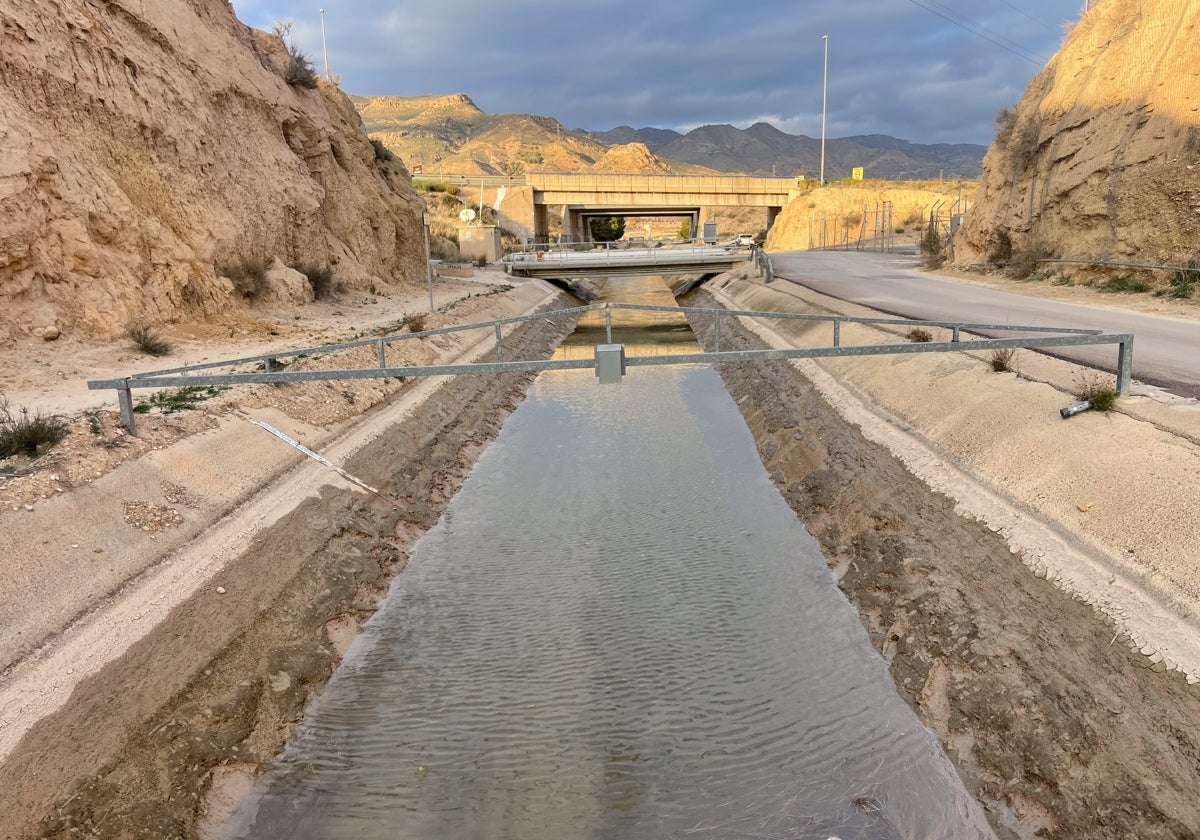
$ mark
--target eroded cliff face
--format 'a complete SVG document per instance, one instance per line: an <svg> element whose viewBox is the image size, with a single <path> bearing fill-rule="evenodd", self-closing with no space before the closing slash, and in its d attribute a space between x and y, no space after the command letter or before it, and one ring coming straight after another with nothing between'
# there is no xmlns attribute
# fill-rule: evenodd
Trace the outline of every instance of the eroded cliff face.
<svg viewBox="0 0 1200 840"><path fill-rule="evenodd" d="M49 328L100 337L118 335L133 319L154 323L215 316L244 303L217 268L273 258L334 266L337 280L350 286L400 283L423 278L422 204L399 160L378 160L350 100L330 84L311 89L288 85L281 74L288 57L281 41L238 22L227 0L0 0L0 337L43 333Z"/></svg>
<svg viewBox="0 0 1200 840"><path fill-rule="evenodd" d="M1200 256L1200 15L1200 3L1171 0L1103 0L1083 17L1059 52L1034 80L1012 113L998 121L998 134L986 157L981 189L956 241L955 260L961 264L987 259L999 261L1037 254L1076 259L1125 259L1158 264L1175 264Z"/></svg>

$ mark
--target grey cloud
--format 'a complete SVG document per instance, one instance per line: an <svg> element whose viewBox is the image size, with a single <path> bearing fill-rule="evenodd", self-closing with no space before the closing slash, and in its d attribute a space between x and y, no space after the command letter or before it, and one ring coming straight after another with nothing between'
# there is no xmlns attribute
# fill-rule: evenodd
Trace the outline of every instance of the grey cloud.
<svg viewBox="0 0 1200 840"><path fill-rule="evenodd" d="M472 0L410 0L402 4L365 0L324 0L331 63L347 91L372 95L465 92L487 111L536 113L558 118L565 126L601 130L625 123L677 129L714 122L745 126L767 114L783 131L818 134L824 34L829 34L829 136L882 133L917 142L989 142L995 111L1015 101L1039 67L955 27L906 0L844 0L839 4L772 0L753 0L738 4L705 0L685 6L627 0L575 0L568 4L534 0L482 3ZM1034 51L1049 56L1060 46L1061 32L985 0L959 0L954 9ZM312 58L321 54L317 7L291 0L234 0L240 18L265 29L276 19L294 18L296 38ZM1052 23L1078 16L1079 0L1013 0L1033 16Z"/></svg>

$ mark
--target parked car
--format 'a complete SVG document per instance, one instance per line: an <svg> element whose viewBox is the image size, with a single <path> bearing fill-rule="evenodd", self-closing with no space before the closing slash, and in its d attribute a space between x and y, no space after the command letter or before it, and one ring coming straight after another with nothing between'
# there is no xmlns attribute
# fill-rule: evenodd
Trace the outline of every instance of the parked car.
<svg viewBox="0 0 1200 840"><path fill-rule="evenodd" d="M751 247L754 243L754 235L749 233L741 233L737 235L736 244L741 247Z"/></svg>

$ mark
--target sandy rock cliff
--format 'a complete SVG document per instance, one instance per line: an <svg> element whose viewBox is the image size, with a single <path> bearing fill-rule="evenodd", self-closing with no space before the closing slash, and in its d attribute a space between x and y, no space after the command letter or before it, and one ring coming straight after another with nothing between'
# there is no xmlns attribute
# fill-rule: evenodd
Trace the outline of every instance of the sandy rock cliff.
<svg viewBox="0 0 1200 840"><path fill-rule="evenodd" d="M955 262L1001 261L1024 254L1176 264L1200 255L1200 3L1175 0L1104 0L1084 15L1059 52L1033 81L1014 111L998 118L998 134L987 155L982 185L956 244Z"/></svg>
<svg viewBox="0 0 1200 840"><path fill-rule="evenodd" d="M247 261L331 264L338 280L353 287L423 278L422 207L399 160L378 160L349 98L323 81L317 90L289 85L281 74L289 56L280 40L238 22L228 0L0 0L0 338L67 331L101 337L117 335L135 318L153 323L214 316L243 302L218 269Z"/></svg>

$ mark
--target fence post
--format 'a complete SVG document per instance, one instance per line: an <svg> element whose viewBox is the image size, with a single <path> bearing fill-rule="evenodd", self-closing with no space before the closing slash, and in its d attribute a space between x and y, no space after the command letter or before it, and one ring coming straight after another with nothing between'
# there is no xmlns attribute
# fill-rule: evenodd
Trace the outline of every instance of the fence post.
<svg viewBox="0 0 1200 840"><path fill-rule="evenodd" d="M840 347L840 335L841 319L837 318L833 318L833 347Z"/></svg>
<svg viewBox="0 0 1200 840"><path fill-rule="evenodd" d="M1119 352L1117 370L1117 382L1116 389L1118 395L1123 396L1127 395L1131 382L1133 339L1132 333L1119 343Z"/></svg>
<svg viewBox="0 0 1200 840"><path fill-rule="evenodd" d="M117 388L117 393L119 405L121 422L131 436L136 436L135 417L135 413L133 409L131 390L128 384L129 380L125 378L123 387Z"/></svg>
<svg viewBox="0 0 1200 840"><path fill-rule="evenodd" d="M382 337L377 341L378 361L378 365L381 369L386 368L385 343Z"/></svg>
<svg viewBox="0 0 1200 840"><path fill-rule="evenodd" d="M605 304L605 318L606 340L606 344L612 344L612 323L611 308L609 304Z"/></svg>
<svg viewBox="0 0 1200 840"><path fill-rule="evenodd" d="M714 312L714 320L715 352L720 352L720 327L721 323L720 312Z"/></svg>
<svg viewBox="0 0 1200 840"><path fill-rule="evenodd" d="M495 324L496 350L497 362L503 362L502 336L502 329L500 324Z"/></svg>

